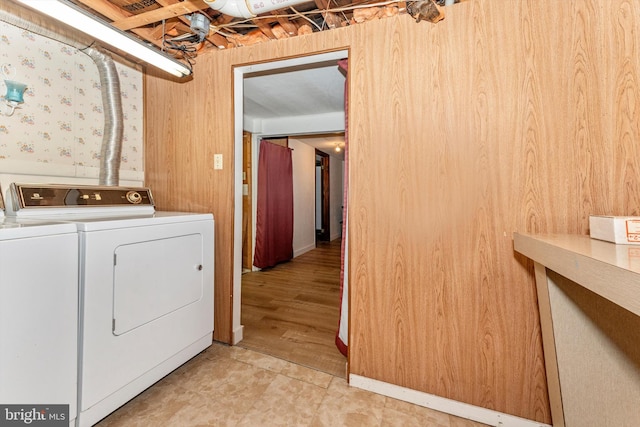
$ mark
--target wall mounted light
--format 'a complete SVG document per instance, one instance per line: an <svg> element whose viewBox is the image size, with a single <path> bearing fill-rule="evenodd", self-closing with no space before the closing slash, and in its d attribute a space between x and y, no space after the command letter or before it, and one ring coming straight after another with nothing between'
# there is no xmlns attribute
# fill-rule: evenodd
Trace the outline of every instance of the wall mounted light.
<svg viewBox="0 0 640 427"><path fill-rule="evenodd" d="M343 145L344 144L336 143L334 149L336 153L340 153L342 151Z"/></svg>
<svg viewBox="0 0 640 427"><path fill-rule="evenodd" d="M0 115L8 116L12 116L17 108L20 108L20 104L24 103L24 92L28 85L9 79L16 75L16 69L9 64L3 64L0 70L5 77L4 82L6 89L6 94L0 97L2 100L2 107L0 110Z"/></svg>
<svg viewBox="0 0 640 427"><path fill-rule="evenodd" d="M24 102L23 94L27 86L25 84L10 80L4 80L7 89L6 93L3 97L5 107L8 107L7 112L0 111L0 114L7 116L12 116L17 108L20 108L20 104Z"/></svg>
<svg viewBox="0 0 640 427"><path fill-rule="evenodd" d="M98 40L102 41L143 61L167 72L177 77L189 76L193 72L188 66L155 48L146 45L136 38L114 27L107 22L91 14L67 0L16 0L19 2L35 10L73 27Z"/></svg>
<svg viewBox="0 0 640 427"><path fill-rule="evenodd" d="M5 100L18 103L23 103L24 99L23 95L28 85L22 83L10 80L4 80L7 90L5 97L4 96Z"/></svg>

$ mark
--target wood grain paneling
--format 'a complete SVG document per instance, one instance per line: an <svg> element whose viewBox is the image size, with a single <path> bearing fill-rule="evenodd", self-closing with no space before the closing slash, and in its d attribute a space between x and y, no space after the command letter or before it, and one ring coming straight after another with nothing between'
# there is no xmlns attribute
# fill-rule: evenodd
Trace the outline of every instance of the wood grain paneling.
<svg viewBox="0 0 640 427"><path fill-rule="evenodd" d="M637 0L507 1L470 1L448 8L447 18L436 25L415 22L407 15L317 34L224 51L199 59L193 82L176 84L151 75L147 80L147 183L152 187L161 208L212 211L216 217L216 339L229 342L232 277L233 161L232 66L327 50L350 48L350 290L351 294L350 369L352 373L547 423L550 417L532 263L513 252L512 232L588 233L588 214L640 214L639 169L640 4ZM212 170L212 153L224 154L225 170Z"/></svg>
<svg viewBox="0 0 640 427"><path fill-rule="evenodd" d="M243 178L242 183L243 187L242 198L243 211L242 216L242 270L251 270L253 263L253 238L252 219L253 207L252 200L253 186L252 179L253 175L252 154L252 137L251 133L245 131L243 134L243 159L242 163L243 167Z"/></svg>

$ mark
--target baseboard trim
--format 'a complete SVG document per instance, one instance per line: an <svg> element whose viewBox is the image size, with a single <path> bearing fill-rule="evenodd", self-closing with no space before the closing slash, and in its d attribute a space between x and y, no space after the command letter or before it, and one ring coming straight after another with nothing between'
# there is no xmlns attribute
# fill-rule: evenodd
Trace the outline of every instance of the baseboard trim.
<svg viewBox="0 0 640 427"><path fill-rule="evenodd" d="M232 345L236 345L237 344L241 341L243 340L243 335L244 325L240 325L239 327L233 330Z"/></svg>
<svg viewBox="0 0 640 427"><path fill-rule="evenodd" d="M294 258L299 256L307 252L312 250L316 247L315 243L299 248L295 250L294 251Z"/></svg>
<svg viewBox="0 0 640 427"><path fill-rule="evenodd" d="M353 374L349 374L349 385L358 388L407 402L478 422L493 426L506 427L551 427L550 425L522 418L488 409L445 398L431 394L395 385L372 379Z"/></svg>

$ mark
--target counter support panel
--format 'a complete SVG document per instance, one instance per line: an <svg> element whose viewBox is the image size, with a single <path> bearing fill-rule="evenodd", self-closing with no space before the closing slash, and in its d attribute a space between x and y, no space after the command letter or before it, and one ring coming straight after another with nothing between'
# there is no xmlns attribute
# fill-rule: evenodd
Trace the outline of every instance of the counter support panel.
<svg viewBox="0 0 640 427"><path fill-rule="evenodd" d="M581 427L640 426L640 246L620 245L591 239L587 236L559 235L536 236L515 233L514 238L514 249L533 260L537 291L553 426Z"/></svg>

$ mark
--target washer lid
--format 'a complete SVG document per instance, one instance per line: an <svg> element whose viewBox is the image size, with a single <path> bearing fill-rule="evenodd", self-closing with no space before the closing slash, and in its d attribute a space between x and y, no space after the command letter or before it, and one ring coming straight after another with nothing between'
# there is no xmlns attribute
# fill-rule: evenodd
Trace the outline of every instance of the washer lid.
<svg viewBox="0 0 640 427"><path fill-rule="evenodd" d="M0 241L37 237L49 236L61 234L77 233L77 229L75 225L71 223L60 222L47 220L37 220L23 219L11 217L0 218Z"/></svg>

